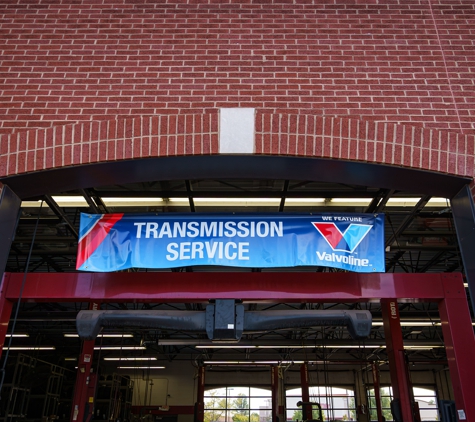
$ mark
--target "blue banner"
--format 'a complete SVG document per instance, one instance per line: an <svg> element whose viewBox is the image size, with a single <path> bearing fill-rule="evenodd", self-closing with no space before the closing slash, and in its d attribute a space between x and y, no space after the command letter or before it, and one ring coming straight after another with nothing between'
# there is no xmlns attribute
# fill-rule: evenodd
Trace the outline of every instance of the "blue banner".
<svg viewBox="0 0 475 422"><path fill-rule="evenodd" d="M152 269L207 265L259 268L311 266L324 266L359 272L384 272L384 214L328 214L306 215L278 214L257 215L147 214L81 214L77 269L85 271L106 272L135 268L148 268Z"/></svg>

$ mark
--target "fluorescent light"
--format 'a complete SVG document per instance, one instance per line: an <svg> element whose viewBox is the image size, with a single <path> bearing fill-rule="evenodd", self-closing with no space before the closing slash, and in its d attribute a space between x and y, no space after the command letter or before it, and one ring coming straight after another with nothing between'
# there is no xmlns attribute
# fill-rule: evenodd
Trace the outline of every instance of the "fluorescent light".
<svg viewBox="0 0 475 422"><path fill-rule="evenodd" d="M312 347L325 348L352 349L377 348L385 347L385 345L374 345L376 344L369 345L367 344L363 346L364 345L332 345L331 343L329 344L314 346Z"/></svg>
<svg viewBox="0 0 475 422"><path fill-rule="evenodd" d="M426 205L427 206L450 206L450 201L446 198L434 197L430 199Z"/></svg>
<svg viewBox="0 0 475 422"><path fill-rule="evenodd" d="M133 336L133 334L98 334L97 337L110 338L132 338ZM78 334L72 333L66 333L65 332L64 337L73 338L78 338L79 336Z"/></svg>
<svg viewBox="0 0 475 422"><path fill-rule="evenodd" d="M369 205L372 200L372 198L331 198L331 200L326 204L329 205L336 205L340 206L345 205L360 205L358 206L365 205Z"/></svg>
<svg viewBox="0 0 475 422"><path fill-rule="evenodd" d="M83 196L53 196L52 199L61 207L89 207L88 203ZM23 201L21 205L23 207L40 207L42 201ZM49 206L44 202L43 207Z"/></svg>
<svg viewBox="0 0 475 422"><path fill-rule="evenodd" d="M20 334L8 334L7 332L6 337L22 338L29 337L29 334L26 333L22 334L18 333Z"/></svg>
<svg viewBox="0 0 475 422"><path fill-rule="evenodd" d="M196 345L195 348L198 349L206 349L210 348L210 349L214 348L217 349L221 348L228 349L240 348L244 349L251 348L260 348L263 346L253 345L238 345L240 344L232 345L227 345L225 344L221 345L217 345L214 344L210 345ZM279 347L277 346L271 346L274 347ZM289 346L284 346L287 347L291 347Z"/></svg>
<svg viewBox="0 0 475 422"><path fill-rule="evenodd" d="M22 201L21 206L23 208L39 208L41 204L41 201ZM47 207L47 204L45 203L44 202L43 206Z"/></svg>
<svg viewBox="0 0 475 422"><path fill-rule="evenodd" d="M154 361L158 359L155 357L105 357L104 360L117 361L123 361L121 360L128 361Z"/></svg>
<svg viewBox="0 0 475 422"><path fill-rule="evenodd" d="M276 360L272 361L206 361L202 362L205 364L212 365L260 365L281 364L282 364L305 363L302 361L289 361L291 360L283 361L279 361Z"/></svg>
<svg viewBox="0 0 475 422"><path fill-rule="evenodd" d="M439 326L441 325L440 321L432 321L434 322L428 321L401 321L400 326L420 327L425 326ZM373 321L371 326L382 326L384 325L383 321Z"/></svg>
<svg viewBox="0 0 475 422"><path fill-rule="evenodd" d="M135 206L162 206L166 204L166 202L163 198L155 197L126 198L104 197L102 200L106 206L122 206L126 207ZM184 200L188 201L187 199Z"/></svg>
<svg viewBox="0 0 475 422"><path fill-rule="evenodd" d="M48 347L50 346L37 347L31 346L13 346L11 347L5 347L5 349L10 350L55 350L55 348L54 346Z"/></svg>
<svg viewBox="0 0 475 422"><path fill-rule="evenodd" d="M436 348L441 348L445 346L441 345L423 345L417 346L419 345L415 345L411 346L404 346L404 349L415 350L428 350Z"/></svg>
<svg viewBox="0 0 475 422"><path fill-rule="evenodd" d="M285 201L285 206L303 206L320 205L328 201L324 198L286 198Z"/></svg>
<svg viewBox="0 0 475 422"><path fill-rule="evenodd" d="M272 348L298 348L302 347L309 348L318 348L341 349L371 349L386 348L386 344L376 344L354 345L336 345L328 344L326 345L300 346L291 346L287 345L285 346L279 345L271 346L267 345L263 346L242 346L248 348L261 348L265 349ZM404 348L407 349L427 349L438 348L445 347L442 345L432 345L422 344L420 345L414 344L412 345L405 345ZM196 346L196 348L232 348L234 347L226 345L220 346L212 345L214 346ZM228 361L233 363L242 361ZM260 361L256 361L259 363L264 363Z"/></svg>
<svg viewBox="0 0 475 422"><path fill-rule="evenodd" d="M281 199L279 198L193 198L193 201L196 206L276 206L280 205Z"/></svg>
<svg viewBox="0 0 475 422"><path fill-rule="evenodd" d="M147 348L144 346L96 346L95 345L94 350L144 350Z"/></svg>
<svg viewBox="0 0 475 422"><path fill-rule="evenodd" d="M206 349L210 348L217 349L221 348L225 349L242 348L252 348L269 349L302 348L360 348L360 345L334 345L330 344L322 345L324 344L314 345L316 344L310 345L309 344L303 345L296 344L294 345L257 345L230 345L226 344L220 345L212 344L214 345L196 345L195 348L200 349ZM373 348L386 347L381 345L366 345L365 348Z"/></svg>
<svg viewBox="0 0 475 422"><path fill-rule="evenodd" d="M119 366L116 368L121 369L165 369L165 367L163 366Z"/></svg>
<svg viewBox="0 0 475 422"><path fill-rule="evenodd" d="M162 206L168 203L162 198L147 197L133 198L120 198L110 197L108 198L102 198L102 200L106 206L121 206L125 207L138 206ZM61 207L83 207L88 208L89 206L84 197L80 196L53 196L52 199ZM23 207L35 208L40 207L42 201L23 201L21 205ZM47 207L47 203L43 203L43 207ZM185 201L189 201L186 198Z"/></svg>
<svg viewBox="0 0 475 422"><path fill-rule="evenodd" d="M386 206L414 206L420 201L421 197L393 197L388 200ZM432 207L451 206L446 198L434 197L427 202L426 207Z"/></svg>
<svg viewBox="0 0 475 422"><path fill-rule="evenodd" d="M65 357L64 360L67 361L77 361L77 357Z"/></svg>

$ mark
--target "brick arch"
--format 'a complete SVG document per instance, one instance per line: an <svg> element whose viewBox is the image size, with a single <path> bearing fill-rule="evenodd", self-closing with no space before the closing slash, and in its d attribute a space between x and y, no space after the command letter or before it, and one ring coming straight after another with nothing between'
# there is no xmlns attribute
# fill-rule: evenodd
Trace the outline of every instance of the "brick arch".
<svg viewBox="0 0 475 422"><path fill-rule="evenodd" d="M335 116L323 116L288 114L269 114L263 113L257 115L256 126L256 153L310 156L393 165L471 177L474 173L474 140L471 136L392 123L353 119Z"/></svg>
<svg viewBox="0 0 475 422"><path fill-rule="evenodd" d="M427 170L472 178L474 174L474 140L473 136L385 122L353 119L336 116L322 116L303 114L275 114L257 111L255 126L255 154L325 158L384 164ZM218 111L211 113L144 116L95 121L20 132L1 136L0 141L0 178L58 168L105 162L144 158L195 155L210 155L219 153L219 132Z"/></svg>

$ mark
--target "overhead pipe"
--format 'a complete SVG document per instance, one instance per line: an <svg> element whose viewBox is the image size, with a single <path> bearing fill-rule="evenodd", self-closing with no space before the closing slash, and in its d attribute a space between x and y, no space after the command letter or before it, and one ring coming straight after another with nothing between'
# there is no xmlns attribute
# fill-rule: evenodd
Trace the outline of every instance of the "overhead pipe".
<svg viewBox="0 0 475 422"><path fill-rule="evenodd" d="M77 331L81 339L95 339L103 327L132 327L199 332L206 331L209 339L213 341L238 342L243 334L257 333L284 329L307 328L318 326L346 326L352 338L357 339L362 339L368 336L371 330L372 317L370 311L360 310L304 310L282 311L250 311L244 312L243 304L236 304L234 300L218 300L206 307L206 311L97 311L85 310L78 313L76 320Z"/></svg>

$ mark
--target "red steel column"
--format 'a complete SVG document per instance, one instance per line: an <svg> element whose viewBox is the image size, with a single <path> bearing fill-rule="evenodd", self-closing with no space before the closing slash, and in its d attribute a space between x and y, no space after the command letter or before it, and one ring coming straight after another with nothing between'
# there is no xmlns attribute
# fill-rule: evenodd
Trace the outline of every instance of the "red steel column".
<svg viewBox="0 0 475 422"><path fill-rule="evenodd" d="M271 369L271 380L272 402L272 422L278 422L279 418L278 417L278 406L279 384L279 370L278 366L272 366Z"/></svg>
<svg viewBox="0 0 475 422"><path fill-rule="evenodd" d="M302 397L302 402L306 403L310 402L309 388L308 369L308 365L305 363L300 366L301 383ZM313 419L312 414L312 406L306 405L302 405L302 420L308 420Z"/></svg>
<svg viewBox="0 0 475 422"><path fill-rule="evenodd" d="M201 365L198 369L198 376L197 397L197 401L195 405L195 418L194 422L204 422L204 405L205 383L205 367Z"/></svg>
<svg viewBox="0 0 475 422"><path fill-rule="evenodd" d="M394 399L399 400L402 418L403 422L414 422L413 411L412 409L413 397L412 389L405 357L398 305L396 299L381 299L381 305L386 345L389 362L391 382Z"/></svg>
<svg viewBox="0 0 475 422"><path fill-rule="evenodd" d="M475 364L475 338L466 296L464 288L462 283L450 283L445 283L446 289L446 297L439 304L439 310L448 363L456 405L459 420L475 421Z"/></svg>
<svg viewBox="0 0 475 422"><path fill-rule="evenodd" d="M84 341L81 354L79 358L78 369L72 406L72 413L71 420L81 422L85 420L85 416L88 412L90 402L88 396L89 384L91 380L92 361L94 349L95 341L91 340L92 341ZM92 406L94 398L92 398Z"/></svg>
<svg viewBox="0 0 475 422"><path fill-rule="evenodd" d="M97 382L96 374L93 374L92 363L94 350L95 340L83 341L81 353L79 357L78 368L73 400L72 405L71 421L79 421L77 422L89 421L92 415L95 398L95 385L92 384ZM97 310L99 306L97 303L90 303L90 309Z"/></svg>
<svg viewBox="0 0 475 422"><path fill-rule="evenodd" d="M10 301L5 298L5 285L7 281L5 276L1 282L0 301L0 357L1 357L3 350L6 334L7 332L13 306L13 302Z"/></svg>
<svg viewBox="0 0 475 422"><path fill-rule="evenodd" d="M380 386L379 369L376 363L374 362L373 361L372 366L373 385L374 387L375 397L378 422L383 422L382 406L381 405Z"/></svg>

